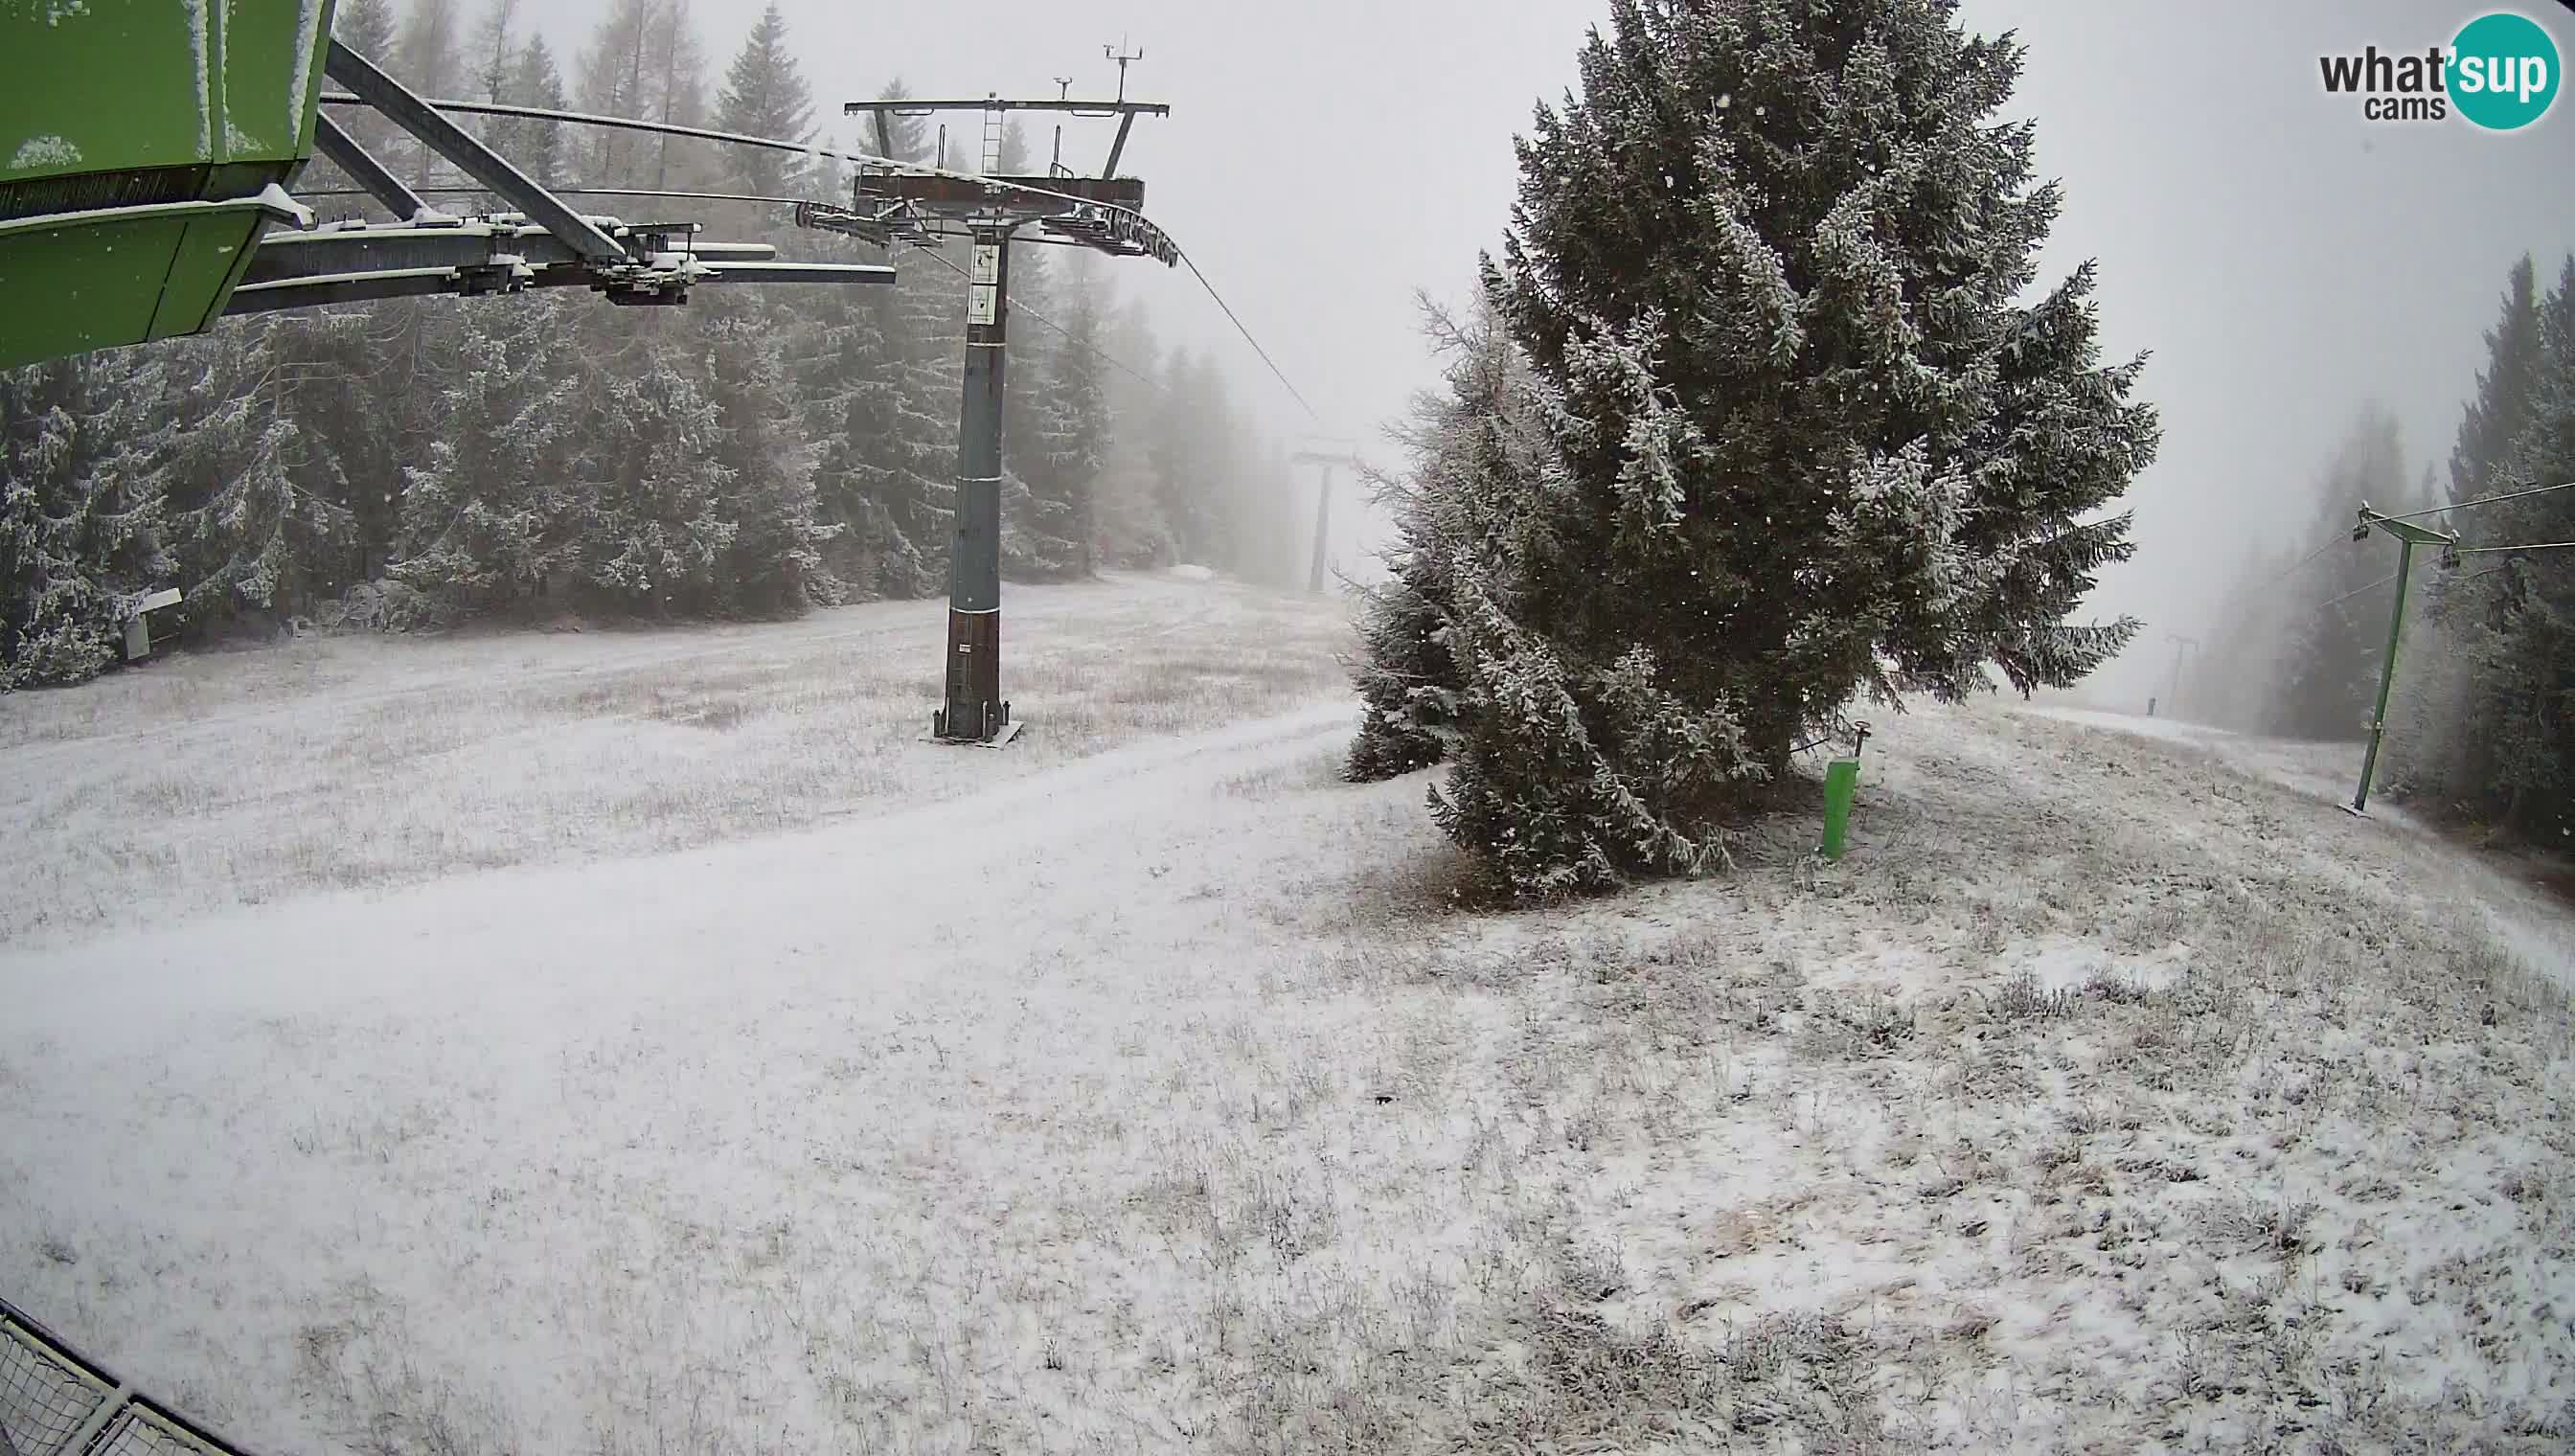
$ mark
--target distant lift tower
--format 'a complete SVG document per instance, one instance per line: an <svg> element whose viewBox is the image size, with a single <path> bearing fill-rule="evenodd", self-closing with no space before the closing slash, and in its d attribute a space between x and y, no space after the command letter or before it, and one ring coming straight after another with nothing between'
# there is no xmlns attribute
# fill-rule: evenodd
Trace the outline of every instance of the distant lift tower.
<svg viewBox="0 0 2575 1456"><path fill-rule="evenodd" d="M1359 460L1345 449L1339 450L1307 448L1291 455L1293 464L1318 466L1320 470L1308 587L1309 596L1322 593L1326 565L1330 505L1334 468L1347 468L1354 472L1362 468ZM1322 441L1309 441L1308 445L1322 445ZM1329 444L1344 445L1348 442L1335 441Z"/></svg>
<svg viewBox="0 0 2575 1456"><path fill-rule="evenodd" d="M959 479L950 562L950 608L944 706L934 714L933 735L943 742L1002 746L1020 729L1001 691L999 655L1002 446L1010 260L1015 235L1033 226L1040 231L1024 241L1086 247L1118 257L1146 257L1176 267L1180 253L1165 234L1143 216L1144 182L1115 174L1135 117L1169 115L1169 105L1129 101L1124 96L1124 56L1118 99L926 101L907 98L847 103L845 114L873 114L880 153L891 152L890 117L976 111L984 114L982 176L919 175L863 166L855 182L853 212L811 204L800 208L800 223L852 234L882 244L932 245L962 232L973 241L959 444ZM1119 128L1101 177L1076 175L1058 159L1044 176L996 176L1007 113L1018 111L1119 119Z"/></svg>

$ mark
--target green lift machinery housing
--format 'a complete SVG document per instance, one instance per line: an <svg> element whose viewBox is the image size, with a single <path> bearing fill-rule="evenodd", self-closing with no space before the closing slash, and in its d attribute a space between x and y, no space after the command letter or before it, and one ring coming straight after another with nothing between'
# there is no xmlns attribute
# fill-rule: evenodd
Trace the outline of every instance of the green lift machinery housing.
<svg viewBox="0 0 2575 1456"><path fill-rule="evenodd" d="M285 190L312 154L331 3L227 4L222 0L25 0L0 15L0 366L201 332L222 315L265 230L300 217Z"/></svg>

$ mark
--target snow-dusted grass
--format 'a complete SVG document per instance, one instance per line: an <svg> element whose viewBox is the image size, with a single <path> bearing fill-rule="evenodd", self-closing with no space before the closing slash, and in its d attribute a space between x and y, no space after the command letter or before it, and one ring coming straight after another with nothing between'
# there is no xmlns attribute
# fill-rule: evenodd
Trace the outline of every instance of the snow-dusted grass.
<svg viewBox="0 0 2575 1456"><path fill-rule="evenodd" d="M2370 819L2401 831L2378 840L2379 855L2328 867L2333 874L2371 874L2389 894L2420 896L2456 908L2473 908L2508 953L2556 978L2575 984L2575 919L2565 914L2563 898L2544 891L2529 862L2467 853L2383 790L2368 801ZM2266 738L2178 721L2110 713L2038 708L2022 711L2088 728L2158 739L2197 750L2180 756L2183 763L2211 759L2324 805L2341 806L2351 799L2363 750L2362 743Z"/></svg>
<svg viewBox="0 0 2575 1456"><path fill-rule="evenodd" d="M1329 606L1193 580L1130 576L1105 585L1012 589L1005 627L1005 687L1030 728L998 761L923 741L939 699L946 616L942 603L876 603L775 626L425 640L321 639L269 650L172 659L71 692L0 696L0 940L339 887L394 885L452 872L670 849L861 814L1043 768L1148 734L1191 730L1269 712L1345 681L1333 658L1346 632Z"/></svg>
<svg viewBox="0 0 2575 1456"><path fill-rule="evenodd" d="M122 1369L246 1439L292 1450L1087 1451L2458 1449L2557 1450L2574 1435L2575 1195L2565 994L2500 951L2425 844L2179 746L1981 709L1891 719L1870 741L1851 856L1817 865L1810 821L1769 824L1730 877L1545 913L1468 913L1413 779L1355 788L1331 778L1353 711L1333 705L1023 770L998 753L868 818L646 858L513 869L0 951L0 1289Z"/></svg>

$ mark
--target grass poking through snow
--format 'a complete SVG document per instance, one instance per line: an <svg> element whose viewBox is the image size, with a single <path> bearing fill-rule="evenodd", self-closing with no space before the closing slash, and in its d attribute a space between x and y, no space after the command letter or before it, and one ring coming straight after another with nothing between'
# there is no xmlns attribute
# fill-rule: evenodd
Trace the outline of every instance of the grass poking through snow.
<svg viewBox="0 0 2575 1456"><path fill-rule="evenodd" d="M0 1050L0 1093L26 1110L0 1137L0 1278L22 1303L197 1412L254 1440L377 1453L507 1450L1298 1452L2562 1449L2575 1438L2575 1166L2570 1166L2568 994L2494 939L2402 829L2353 819L2174 746L1985 711L1932 711L1893 721L1870 743L1853 850L1820 865L1804 852L1816 825L1794 816L1762 827L1737 873L1576 906L1511 914L1472 910L1421 806L1419 778L1360 788L1331 778L1339 728L1171 745L1168 763L1030 798L997 823L1009 836L1008 893L941 895L1001 871L967 848L876 844L864 821L818 839L815 885L773 918L721 919L724 870L709 858L702 894L721 941L674 947L637 942L632 965L557 954L538 927L520 962L331 998L248 978L239 1003L138 954L114 987L200 985L188 1014L142 1016L50 989L42 1020ZM406 689L369 729L497 775L570 722L623 724L608 741L734 742L741 759L665 777L661 818L735 834L812 789L796 759L830 682L887 684L887 723L842 757L886 767L841 803L962 791L972 774L1044 771L1051 759L978 754L957 779L914 783L893 711L920 642L891 638L864 653L820 633L782 665L725 652L569 683L562 661L508 690L502 706ZM1029 665L1057 722L1089 712L1099 737L1230 717L1330 681L1322 651L1155 656L1156 586ZM20 805L138 844L152 815L206 805L306 827L303 849L243 846L237 872L280 890L375 851L358 814L248 808L259 773L117 777L81 764ZM606 751L559 774L509 852L531 857L618 831L629 763ZM290 696L208 706L198 749L262 762L268 738L313 715ZM500 822L460 797L399 809L418 788L329 779L491 854ZM0 958L0 993L93 967L76 944ZM386 896L388 939L434 935L456 900ZM365 723L366 675L326 655L315 699ZM342 954L278 914L279 956ZM596 893L642 898L643 869L597 866Z"/></svg>
<svg viewBox="0 0 2575 1456"><path fill-rule="evenodd" d="M1136 740L1261 717L1341 687L1345 628L1329 604L1217 585L1130 578L1097 585L1013 589L1003 671L1026 733L995 761L922 741L940 698L945 607L935 602L868 604L779 625L547 636L324 640L160 661L74 691L0 697L0 816L16 828L0 845L0 941L331 889L391 886L467 871L674 849L859 816L1046 767Z"/></svg>

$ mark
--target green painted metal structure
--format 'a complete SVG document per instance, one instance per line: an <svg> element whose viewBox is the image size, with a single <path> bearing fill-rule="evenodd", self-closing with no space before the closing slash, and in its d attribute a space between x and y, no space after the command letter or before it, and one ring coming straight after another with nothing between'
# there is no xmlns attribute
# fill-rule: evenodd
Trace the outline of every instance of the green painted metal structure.
<svg viewBox="0 0 2575 1456"><path fill-rule="evenodd" d="M2365 504L2359 508L2354 540L2366 540L2373 528L2399 541L2400 555L2382 672L2359 779L2349 812L2363 816L2382 744L2396 662L2402 634L2414 552L2418 546L2436 546L2455 551L2458 540L2457 534L2428 529L2372 510Z"/></svg>
<svg viewBox="0 0 2575 1456"><path fill-rule="evenodd" d="M302 217L284 190L311 156L333 0L21 0L0 8L0 368L91 350L203 332L221 317L265 230Z"/></svg>
<svg viewBox="0 0 2575 1456"><path fill-rule="evenodd" d="M1824 782L1825 811L1820 851L1826 859L1839 860L1845 852L1847 830L1860 764L1856 757L1839 757L1828 762Z"/></svg>

